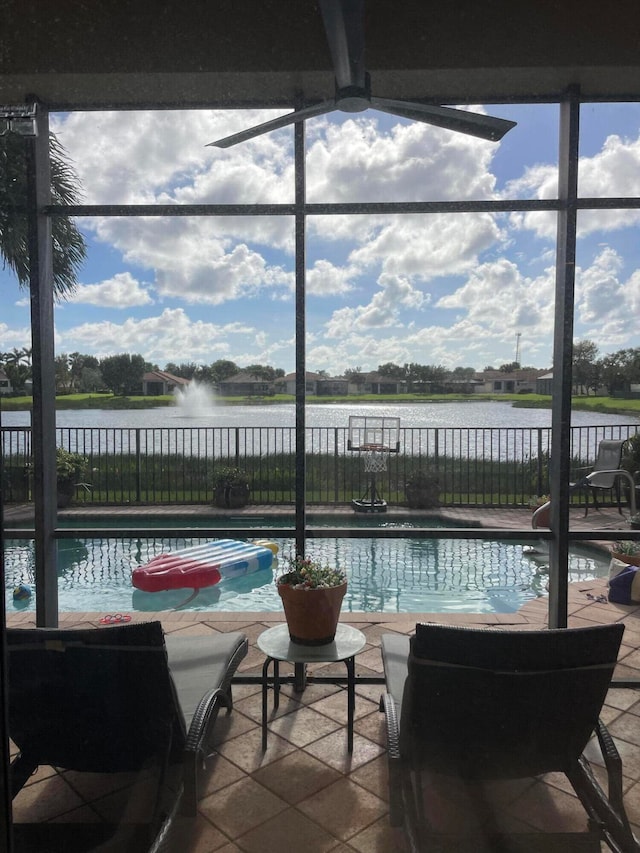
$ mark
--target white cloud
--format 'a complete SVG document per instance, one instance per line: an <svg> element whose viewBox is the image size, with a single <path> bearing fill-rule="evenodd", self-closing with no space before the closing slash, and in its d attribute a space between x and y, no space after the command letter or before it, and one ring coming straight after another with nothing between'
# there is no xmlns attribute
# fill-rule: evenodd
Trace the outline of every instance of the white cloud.
<svg viewBox="0 0 640 853"><path fill-rule="evenodd" d="M68 302L89 304L101 307L123 309L137 306L150 305L153 301L148 292L129 272L115 274L112 278L96 284L79 285L73 295L67 299Z"/></svg>
<svg viewBox="0 0 640 853"><path fill-rule="evenodd" d="M308 171L307 192L309 202L378 201L401 201L464 198L482 199L492 197L496 181L489 169L495 149L484 142L463 134L451 133L422 123L394 124L388 132L381 132L378 115L368 113L363 117L332 124L328 118L313 120L308 124L322 129L311 144L307 156Z"/></svg>
<svg viewBox="0 0 640 853"><path fill-rule="evenodd" d="M640 314L640 270L636 269L626 281L620 279L623 266L622 258L612 249L607 247L601 251L589 268L576 270L576 316L584 326L584 333L579 337L596 339L600 347L612 352L622 347L636 336L637 319Z"/></svg>
<svg viewBox="0 0 640 853"><path fill-rule="evenodd" d="M532 334L543 334L551 331L553 320L553 285L555 272L549 269L542 276L532 279L524 276L513 262L505 258L483 264L473 271L464 285L448 295L441 297L436 303L436 308L459 309L470 322L479 324L486 334L512 338L514 333L522 327L529 327Z"/></svg>
<svg viewBox="0 0 640 853"><path fill-rule="evenodd" d="M293 198L292 133L272 133L227 150L205 148L205 142L277 114L270 111L141 111L135 112L77 113L55 119L54 127L76 161L89 203L212 203L291 202ZM100 240L120 251L126 261L154 272L158 297L212 305L260 294L265 288L273 299L290 298L294 286L293 263L294 237L292 217L99 218L86 222ZM491 197L496 182L489 168L495 147L473 138L418 123L393 124L383 133L377 117L370 114L334 125L326 117L309 123L308 196L309 200L388 199ZM309 269L308 293L346 294L355 287L360 266L380 265L382 273L426 279L471 268L477 261L477 255L500 236L492 217L471 215L466 217L312 217L309 221L309 240L347 240L354 249L347 265L323 258ZM106 299L106 293L82 290L77 298ZM122 293L124 306L136 298ZM274 262L274 250L284 256Z"/></svg>
<svg viewBox="0 0 640 853"><path fill-rule="evenodd" d="M355 278L361 273L359 269L351 267L340 267L327 260L318 260L306 273L306 291L308 295L327 296L347 293L353 289Z"/></svg>
<svg viewBox="0 0 640 853"><path fill-rule="evenodd" d="M578 171L579 177L578 192L581 197L589 198L624 197L640 196L640 136L635 139L624 139L617 135L610 135L606 140L601 150L593 156L580 158ZM504 194L508 198L524 198L547 199L558 197L558 175L556 166L546 165L537 165L525 170L522 177L509 183ZM581 211L578 215L578 235L583 237L598 231L610 231L637 225L640 220L640 212L622 209ZM512 214L511 219L514 226L532 231L539 237L546 239L556 239L556 213L529 212Z"/></svg>
<svg viewBox="0 0 640 853"><path fill-rule="evenodd" d="M13 328L4 323L0 323L0 351L7 352L16 349L31 348L31 331L29 327Z"/></svg>
<svg viewBox="0 0 640 853"><path fill-rule="evenodd" d="M326 335L330 338L340 338L362 330L386 328L399 325L401 310L417 311L421 308L425 300L424 294L414 288L406 277L384 274L379 277L378 284L382 289L374 294L369 303L352 308L346 307L335 311L326 326Z"/></svg>
<svg viewBox="0 0 640 853"><path fill-rule="evenodd" d="M476 266L479 254L502 240L504 236L495 218L486 214L444 214L437 216L430 215L416 216L410 215L391 218L365 243L351 252L350 261L367 267L380 262L384 271L391 274L412 276L425 281L441 276L464 273Z"/></svg>
<svg viewBox="0 0 640 853"><path fill-rule="evenodd" d="M270 265L262 254L243 243L233 241L218 231L218 221L206 218L149 218L140 219L101 219L96 225L98 238L103 242L116 246L123 254L126 261L156 272L155 286L160 297L179 297L190 303L200 302L215 305L231 299L243 298L261 288L284 289L288 294L293 286L293 274L280 266Z"/></svg>
<svg viewBox="0 0 640 853"><path fill-rule="evenodd" d="M143 204L164 201L239 201L247 192L255 202L258 194L261 200L281 200L286 185L281 173L288 165L280 144L270 135L261 137L259 142L242 145L224 151L206 146L210 141L263 120L277 116L280 112L260 110L250 111L175 110L165 111L79 112L53 117L52 128L73 159L85 190L85 202L93 204ZM177 200L175 193L188 194Z"/></svg>
<svg viewBox="0 0 640 853"><path fill-rule="evenodd" d="M227 357L233 338L253 337L256 330L248 324L238 323L219 325L202 321L194 321L181 309L166 309L161 315L148 317L140 320L129 318L120 324L107 321L84 324L57 334L56 350L60 352L82 351L92 353L100 357L121 352L142 353L147 360L163 365L168 361L179 362L190 360L209 363L216 358Z"/></svg>

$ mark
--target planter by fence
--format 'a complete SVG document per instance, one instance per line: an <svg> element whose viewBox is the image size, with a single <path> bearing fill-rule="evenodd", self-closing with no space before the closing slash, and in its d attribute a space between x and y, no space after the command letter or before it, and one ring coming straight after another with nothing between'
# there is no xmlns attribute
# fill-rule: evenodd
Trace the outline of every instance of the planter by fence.
<svg viewBox="0 0 640 853"><path fill-rule="evenodd" d="M29 500L29 471L25 464L20 466L6 466L4 473L4 480L3 489L7 489L4 495L6 501L15 502L25 502Z"/></svg>
<svg viewBox="0 0 640 853"><path fill-rule="evenodd" d="M249 487L244 485L234 485L230 486L219 486L214 491L214 503L216 507L236 509L246 506L249 500Z"/></svg>
<svg viewBox="0 0 640 853"><path fill-rule="evenodd" d="M65 508L70 505L75 495L76 487L74 481L59 481L57 485L57 508Z"/></svg>

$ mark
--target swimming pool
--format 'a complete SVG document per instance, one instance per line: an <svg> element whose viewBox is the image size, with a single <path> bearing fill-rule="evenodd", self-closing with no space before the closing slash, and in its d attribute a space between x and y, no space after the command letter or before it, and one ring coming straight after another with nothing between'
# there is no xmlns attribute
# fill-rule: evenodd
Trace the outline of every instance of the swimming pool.
<svg viewBox="0 0 640 853"><path fill-rule="evenodd" d="M407 526L407 538L308 539L307 555L346 569L349 583L342 610L348 612L513 613L528 600L547 594L548 562L544 554L530 554L530 543L468 539L412 539ZM194 598L190 589L147 594L131 586L131 570L161 553L198 544L199 538L89 538L58 540L59 611L121 612L182 609L223 612L256 611L281 611L282 605L273 581L280 561L276 560L273 568L227 581L200 591ZM34 585L34 547L31 541L11 540L6 543L5 562L7 611L35 610L35 595L25 601L13 601L13 588L22 581ZM569 564L569 581L583 581L607 575L609 560L590 549L572 548ZM272 539L279 547L279 557L293 553L294 541L278 536L276 527Z"/></svg>

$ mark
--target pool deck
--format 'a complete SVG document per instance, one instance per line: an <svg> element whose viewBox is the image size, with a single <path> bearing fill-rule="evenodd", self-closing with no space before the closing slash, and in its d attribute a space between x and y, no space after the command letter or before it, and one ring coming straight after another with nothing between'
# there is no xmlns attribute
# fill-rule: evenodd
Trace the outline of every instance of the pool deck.
<svg viewBox="0 0 640 853"><path fill-rule="evenodd" d="M346 751L346 698L342 686L309 683L303 694L284 686L279 710L271 721L267 752L261 752L261 694L258 682L234 684L235 709L230 716L222 715L216 725L216 752L208 761L197 820L179 825L178 849L195 853L274 853L295 848L310 853L392 853L405 849L402 836L391 830L388 821L388 791L383 717L377 709L383 685L358 683L353 754ZM74 784L73 774L42 767L14 801L14 821L96 821L109 818L129 800L130 778L105 779L83 797ZM356 659L356 673L361 676L383 676L379 637L386 632L412 634L416 620L523 629L546 625L547 598L528 602L516 614L345 614L344 622L364 631L368 645ZM571 584L569 592L569 626L624 622L626 629L616 671L617 678L640 678L640 607L608 603L605 579ZM555 831L561 822L563 829L578 831L585 827L584 813L565 780L555 774L523 784L505 807L521 831ZM282 613L238 613L162 612L131 615L134 620L160 619L166 632L190 636L242 629L250 639L250 649L238 672L244 676L260 676L264 659L255 642L262 631L283 619ZM640 692L631 689L611 688L602 714L622 755L626 806L637 835L640 831ZM448 509L438 512L458 524L520 530L530 526L530 510L485 510L480 520L476 509ZM628 529L628 522L614 510L571 513L571 530L611 531ZM102 613L62 613L60 626L97 625ZM8 615L8 625L26 627L34 625L33 613ZM202 508L166 507L169 516L202 514ZM316 666L309 675L331 674L330 665ZM144 510L127 509L127 516L144 514ZM260 507L260 515L270 514L270 508ZM387 521L400 515L390 510ZM11 510L4 520L11 527Z"/></svg>

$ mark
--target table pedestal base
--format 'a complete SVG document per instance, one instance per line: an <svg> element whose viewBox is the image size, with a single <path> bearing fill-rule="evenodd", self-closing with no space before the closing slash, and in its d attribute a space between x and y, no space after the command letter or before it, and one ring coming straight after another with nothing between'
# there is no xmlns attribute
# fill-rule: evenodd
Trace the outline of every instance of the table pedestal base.
<svg viewBox="0 0 640 853"><path fill-rule="evenodd" d="M267 747L268 719L268 689L271 684L274 693L273 704L273 709L277 710L279 706L280 687L282 683L294 684L296 690L299 683L299 675L297 671L292 675L280 676L280 660L267 656L263 665L262 674L262 748L264 752ZM325 676L310 678L309 681L320 683L342 684L347 683L347 746L349 754L353 752L353 732L355 705L355 656L343 659L347 672L346 678L338 676L333 677ZM295 663L296 671L300 667L305 667L305 664ZM269 668L273 663L273 674L269 676ZM308 680L305 672L305 686Z"/></svg>

